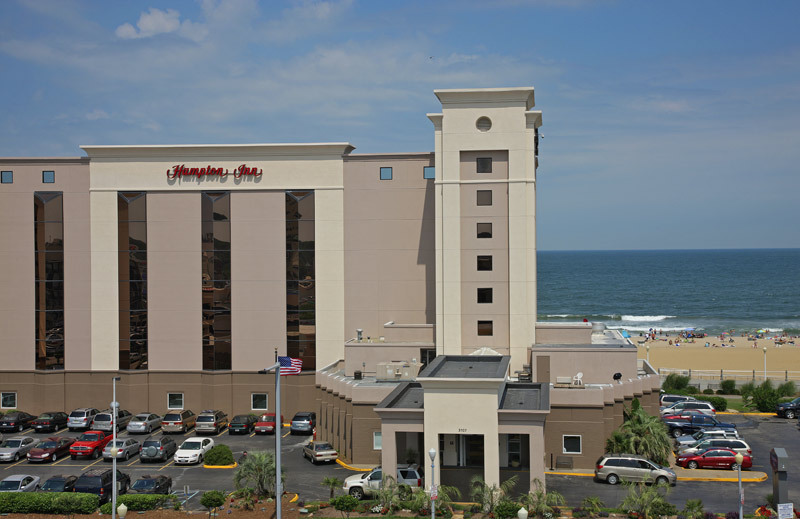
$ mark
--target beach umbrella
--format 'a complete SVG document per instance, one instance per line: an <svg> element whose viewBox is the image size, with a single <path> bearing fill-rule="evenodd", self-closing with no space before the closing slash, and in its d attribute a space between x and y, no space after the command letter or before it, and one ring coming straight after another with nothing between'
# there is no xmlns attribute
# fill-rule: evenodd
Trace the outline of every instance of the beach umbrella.
<svg viewBox="0 0 800 519"><path fill-rule="evenodd" d="M762 329L760 329L756 332L759 333L766 333L766 330Z"/></svg>

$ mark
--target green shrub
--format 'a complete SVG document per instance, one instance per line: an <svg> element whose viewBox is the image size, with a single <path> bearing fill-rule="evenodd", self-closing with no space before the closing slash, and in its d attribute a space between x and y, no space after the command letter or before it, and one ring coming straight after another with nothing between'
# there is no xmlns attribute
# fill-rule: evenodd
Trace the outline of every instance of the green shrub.
<svg viewBox="0 0 800 519"><path fill-rule="evenodd" d="M777 390L776 390L779 397L789 397L793 396L796 392L796 387L794 381L787 381L782 384L778 386Z"/></svg>
<svg viewBox="0 0 800 519"><path fill-rule="evenodd" d="M223 492L216 490L212 490L203 493L200 501L201 505L208 509L210 511L217 508L221 506L225 503L225 495Z"/></svg>
<svg viewBox="0 0 800 519"><path fill-rule="evenodd" d="M227 445L222 444L218 444L211 449L210 449L204 457L204 463L207 465L216 466L233 465L235 462L233 454L231 450Z"/></svg>
<svg viewBox="0 0 800 519"><path fill-rule="evenodd" d="M676 373L672 373L667 376L663 384L662 383L662 388L668 393L675 393L675 392L688 389L690 378L687 376L683 376Z"/></svg>
<svg viewBox="0 0 800 519"><path fill-rule="evenodd" d="M511 519L517 516L517 512L520 510L521 506L509 499L503 499L494 507L494 514L497 519Z"/></svg>
<svg viewBox="0 0 800 519"><path fill-rule="evenodd" d="M736 387L736 380L723 380L720 385L721 394L734 395L739 393Z"/></svg>
<svg viewBox="0 0 800 519"><path fill-rule="evenodd" d="M154 510L164 505L170 496L164 495L140 494L131 494L129 495L122 495L117 497L117 507L124 503L129 511L141 511ZM111 515L112 502L107 502L100 507L101 513Z"/></svg>
<svg viewBox="0 0 800 519"><path fill-rule="evenodd" d="M653 503L651 510L652 516L657 517L668 517L677 515L678 511L676 506L662 499Z"/></svg>
<svg viewBox="0 0 800 519"><path fill-rule="evenodd" d="M688 386L683 390L686 394L693 395L697 394L700 392L699 387L695 386Z"/></svg>
<svg viewBox="0 0 800 519"><path fill-rule="evenodd" d="M349 517L351 512L355 511L358 507L359 503L359 500L352 496L348 495L341 495L343 496L338 496L330 500L330 504L337 510L340 511L343 517Z"/></svg>
<svg viewBox="0 0 800 519"><path fill-rule="evenodd" d="M751 403L761 412L774 412L774 411L779 399L779 395L776 389L772 385L771 381L768 379L754 389L751 398Z"/></svg>
<svg viewBox="0 0 800 519"><path fill-rule="evenodd" d="M41 514L60 514L64 515L79 514L90 514L97 510L99 503L99 497L93 494L79 493L66 493L70 497L65 497L65 493L0 493L0 513Z"/></svg>
<svg viewBox="0 0 800 519"><path fill-rule="evenodd" d="M723 412L727 410L728 404L727 399L717 396L710 396L706 397L701 397L697 399L701 401L706 401L712 404L716 411Z"/></svg>
<svg viewBox="0 0 800 519"><path fill-rule="evenodd" d="M707 388L703 390L702 393L708 395L712 395L714 394L714 390L710 388Z"/></svg>
<svg viewBox="0 0 800 519"><path fill-rule="evenodd" d="M701 499L690 499L686 501L684 509L682 515L686 517L686 519L703 519L705 511L704 510L704 506Z"/></svg>

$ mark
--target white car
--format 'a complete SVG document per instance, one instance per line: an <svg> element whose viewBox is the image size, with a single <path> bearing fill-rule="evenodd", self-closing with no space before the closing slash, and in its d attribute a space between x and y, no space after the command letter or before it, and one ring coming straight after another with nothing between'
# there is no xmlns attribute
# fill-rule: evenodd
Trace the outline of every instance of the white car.
<svg viewBox="0 0 800 519"><path fill-rule="evenodd" d="M193 464L202 463L204 456L210 449L214 447L214 441L209 438L194 438L186 440L182 443L176 452L173 459L176 464Z"/></svg>
<svg viewBox="0 0 800 519"><path fill-rule="evenodd" d="M34 492L39 488L40 477L31 475L11 475L0 482L0 492Z"/></svg>

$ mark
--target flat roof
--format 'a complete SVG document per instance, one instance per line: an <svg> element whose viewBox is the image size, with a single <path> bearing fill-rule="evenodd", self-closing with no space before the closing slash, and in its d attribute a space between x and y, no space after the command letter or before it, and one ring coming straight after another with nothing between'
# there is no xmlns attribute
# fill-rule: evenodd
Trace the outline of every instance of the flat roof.
<svg viewBox="0 0 800 519"><path fill-rule="evenodd" d="M504 379L507 373L510 357L497 355L439 355L420 373L417 378L497 378Z"/></svg>
<svg viewBox="0 0 800 519"><path fill-rule="evenodd" d="M506 410L549 410L550 406L549 401L549 384L535 383L523 382L525 383L508 382L503 389L500 400L499 409Z"/></svg>

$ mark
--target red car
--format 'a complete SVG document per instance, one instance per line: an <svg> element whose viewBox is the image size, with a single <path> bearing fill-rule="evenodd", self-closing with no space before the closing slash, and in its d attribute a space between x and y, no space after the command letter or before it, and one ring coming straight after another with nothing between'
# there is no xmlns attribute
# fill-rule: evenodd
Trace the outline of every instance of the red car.
<svg viewBox="0 0 800 519"><path fill-rule="evenodd" d="M682 410L680 413L672 415L662 416L662 420L690 420L692 415L700 415L705 414L697 410L693 410L689 409L690 410Z"/></svg>
<svg viewBox="0 0 800 519"><path fill-rule="evenodd" d="M255 424L255 432L261 434L274 433L276 429L275 417L275 413L266 413L261 415L258 419ZM281 415L281 424L284 423L284 417L285 416Z"/></svg>
<svg viewBox="0 0 800 519"><path fill-rule="evenodd" d="M70 447L69 451L73 460L79 457L91 457L95 459L99 458L106 445L112 440L113 436L111 432L89 430L82 434Z"/></svg>
<svg viewBox="0 0 800 519"><path fill-rule="evenodd" d="M676 460L676 464L682 467L691 469L704 468L727 468L735 470L737 467L735 457L737 453L731 449L719 448L710 448L700 452L678 456ZM748 468L752 467L752 457L749 455L743 455L742 468Z"/></svg>
<svg viewBox="0 0 800 519"><path fill-rule="evenodd" d="M28 452L27 456L28 462L41 462L50 461L55 462L60 458L69 455L71 445L75 442L74 438L51 437L38 443Z"/></svg>

